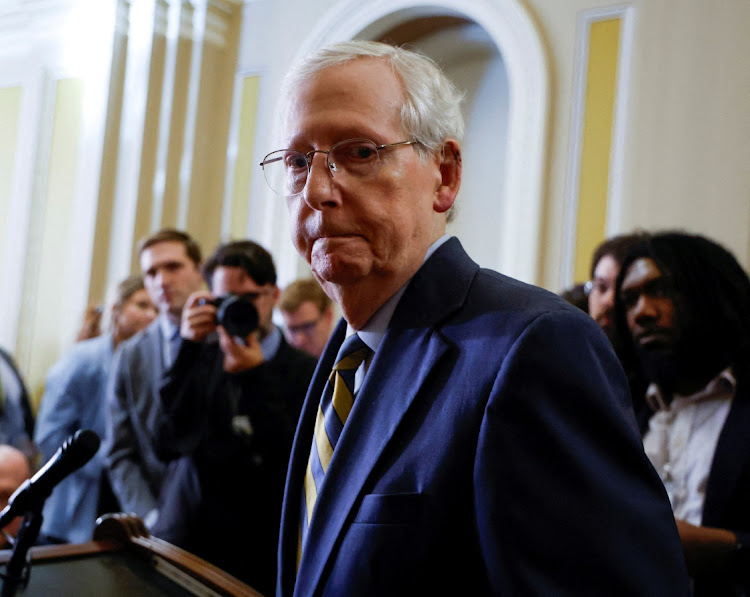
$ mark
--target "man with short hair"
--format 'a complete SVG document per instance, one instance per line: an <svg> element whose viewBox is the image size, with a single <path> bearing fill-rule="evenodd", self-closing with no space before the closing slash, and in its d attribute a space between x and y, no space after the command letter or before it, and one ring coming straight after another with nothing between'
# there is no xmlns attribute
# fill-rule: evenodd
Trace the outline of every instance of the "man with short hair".
<svg viewBox="0 0 750 597"><path fill-rule="evenodd" d="M316 362L313 357L289 345L271 319L279 294L273 257L258 244L248 240L221 244L206 261L203 274L211 290L192 293L183 311L181 329L183 342L173 367L166 373L161 392L165 418L155 437L162 457L178 462L181 472L164 483L162 510L170 509L168 539L225 570L267 595L274 590L279 522L288 458L298 417ZM196 485L201 493L193 502L181 500ZM244 538L242 550L237 548L237 537ZM217 300L228 306L217 308Z"/></svg>
<svg viewBox="0 0 750 597"><path fill-rule="evenodd" d="M666 487L681 536L688 567L695 580L695 595L736 595L750 593L750 411L750 279L733 256L720 245L704 237L678 232L665 232L646 237L632 247L623 262L617 289L616 313L618 332L629 340L623 357L641 366L650 384L648 388L643 441L645 449Z"/></svg>
<svg viewBox="0 0 750 597"><path fill-rule="evenodd" d="M285 287L281 294L279 307L285 323L285 335L288 341L292 346L305 351L317 358L321 356L332 331L334 313L331 299L325 293L316 280L309 278L295 280Z"/></svg>
<svg viewBox="0 0 750 597"><path fill-rule="evenodd" d="M189 295L202 287L200 246L187 233L172 229L163 229L142 240L138 250L146 290L159 311L159 317L144 330L121 345L116 352L108 382L107 397L108 408L106 448L108 470L112 488L124 511L136 513L151 528L158 518L157 501L167 466L154 452L153 435L162 414L159 396L159 388L162 375L175 358L180 342L179 327L182 310Z"/></svg>
<svg viewBox="0 0 750 597"><path fill-rule="evenodd" d="M294 245L310 265L314 276L344 314L320 360L301 414L290 462L282 514L277 595L502 595L687 594L687 579L675 525L663 487L644 454L631 410L625 377L608 341L590 318L555 295L480 267L467 256L457 239L446 236L446 223L461 183L460 96L437 66L426 57L385 44L357 41L328 46L308 55L284 81L281 149L268 154L262 163L268 185L287 201Z"/></svg>

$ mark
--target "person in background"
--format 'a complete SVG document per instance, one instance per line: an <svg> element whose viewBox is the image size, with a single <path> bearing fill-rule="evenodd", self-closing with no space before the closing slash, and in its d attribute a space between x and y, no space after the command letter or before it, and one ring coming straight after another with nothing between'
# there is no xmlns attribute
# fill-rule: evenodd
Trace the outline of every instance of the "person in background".
<svg viewBox="0 0 750 597"><path fill-rule="evenodd" d="M583 311L583 312L588 313L588 295L586 289L586 284L580 283L565 289L559 293L561 297L571 304Z"/></svg>
<svg viewBox="0 0 750 597"><path fill-rule="evenodd" d="M176 356L180 343L179 324L184 304L190 294L203 287L201 272L201 250L197 242L185 232L164 228L140 241L138 252L145 288L160 313L155 321L137 335L121 344L116 351L107 386L107 395L105 451L109 477L115 495L124 511L136 513L150 529L157 521L159 493L167 465L156 456L153 444L155 429L162 415L159 394L161 378Z"/></svg>
<svg viewBox="0 0 750 597"><path fill-rule="evenodd" d="M16 363L10 354L0 347L0 444L6 444L16 447L28 458L30 463L36 463L38 456L38 450L32 441L35 422L26 385Z"/></svg>
<svg viewBox="0 0 750 597"><path fill-rule="evenodd" d="M104 437L105 431L106 386L115 350L120 344L150 324L158 313L144 287L142 275L133 275L120 282L113 291L108 302L110 331L90 339L77 342L49 371L38 415L35 440L45 461L52 457L66 439L80 429L89 429ZM50 542L65 542L78 543L91 540L96 518L101 514L119 509L105 474L105 454L101 447L99 452L85 465L60 482L45 503L42 532Z"/></svg>
<svg viewBox="0 0 750 597"><path fill-rule="evenodd" d="M626 380L611 345L592 319L554 294L480 267L468 257L459 240L446 235L446 224L460 187L462 172L460 95L434 62L419 54L378 42L352 41L325 47L306 55L283 82L279 149L266 155L262 165L268 185L287 202L293 242L328 295L340 305L343 315L319 361L300 417L287 476L281 525L277 595L342 595L686 595L688 580L677 531L663 486L644 453L631 407Z"/></svg>
<svg viewBox="0 0 750 597"><path fill-rule="evenodd" d="M76 338L76 341L80 341L96 337L102 333L102 321L103 309L102 305L97 304L88 306L84 314L84 318Z"/></svg>
<svg viewBox="0 0 750 597"><path fill-rule="evenodd" d="M274 592L280 510L289 454L300 409L316 364L314 357L287 344L281 332L271 320L279 295L272 256L258 244L248 240L221 244L206 261L203 272L211 290L194 293L187 301L182 318L182 345L174 365L166 372L161 394L166 419L155 437L163 459L176 459L180 473L164 481L161 524L166 526L166 533L157 528L154 533L215 564L268 596ZM231 295L252 304L257 311L257 330L245 329L242 336L232 336L217 318L216 298L227 300ZM192 506L180 497L191 494L191 483L199 488L200 498ZM236 548L237 537L243 538L243 549Z"/></svg>
<svg viewBox="0 0 750 597"><path fill-rule="evenodd" d="M320 286L318 282L312 278L297 279L285 287L281 294L279 308L285 323L285 328L284 332L287 340L292 346L305 351L317 358L321 355L331 333L334 321L333 303Z"/></svg>
<svg viewBox="0 0 750 597"><path fill-rule="evenodd" d="M604 240L595 250L591 262L591 279L585 283L584 288L588 303L588 313L600 326L610 340L617 354L621 357L623 339L616 337L614 321L615 285L623 261L630 247L645 237L645 232L639 232L618 235ZM634 412L640 417L643 416L643 407L647 383L638 364L630 360L619 358L625 371L630 389Z"/></svg>
<svg viewBox="0 0 750 597"><path fill-rule="evenodd" d="M29 460L21 451L14 447L6 444L0 444L0 510L5 508L8 504L9 499L22 483L31 477L31 472ZM8 549L12 547L13 541L18 532L23 519L20 515L2 529L2 538L0 538L0 549Z"/></svg>
<svg viewBox="0 0 750 597"><path fill-rule="evenodd" d="M643 237L643 233L638 233L616 235L605 240L595 249L591 263L590 280L583 286L588 299L588 313L600 326L608 337L613 341L614 329L614 322L615 284L621 268L622 262L632 244Z"/></svg>
<svg viewBox="0 0 750 597"><path fill-rule="evenodd" d="M629 249L617 282L615 311L617 334L628 340L623 357L641 366L649 382L642 427L644 448L666 487L680 534L688 568L695 581L693 594L709 596L750 595L750 278L730 252L708 238L681 232L661 232L643 238Z"/></svg>

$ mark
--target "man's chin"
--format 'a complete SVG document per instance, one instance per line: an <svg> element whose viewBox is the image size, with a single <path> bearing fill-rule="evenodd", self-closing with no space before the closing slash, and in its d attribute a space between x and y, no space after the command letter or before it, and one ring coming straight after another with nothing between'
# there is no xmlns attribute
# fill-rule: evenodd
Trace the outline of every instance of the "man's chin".
<svg viewBox="0 0 750 597"><path fill-rule="evenodd" d="M356 256L344 255L330 255L332 254L319 255L313 254L311 261L311 267L314 272L321 283L327 283L342 286L355 283L366 277L370 271L369 263L365 263L365 260L356 258Z"/></svg>
<svg viewBox="0 0 750 597"><path fill-rule="evenodd" d="M651 342L644 345L638 346L636 350L643 370L648 380L654 382L663 389L671 391L684 379L686 370L684 360L675 353L671 344L660 342Z"/></svg>

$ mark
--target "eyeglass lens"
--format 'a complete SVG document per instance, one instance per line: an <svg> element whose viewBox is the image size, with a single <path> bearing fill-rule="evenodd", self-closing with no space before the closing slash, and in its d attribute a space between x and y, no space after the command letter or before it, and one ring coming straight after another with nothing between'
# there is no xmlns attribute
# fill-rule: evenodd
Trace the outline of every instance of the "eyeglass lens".
<svg viewBox="0 0 750 597"><path fill-rule="evenodd" d="M332 175L345 184L353 178L370 177L376 173L379 162L378 146L372 141L363 139L353 139L336 143L329 151L315 150L304 154L294 150L280 150L268 154L262 163L266 180L272 190L282 196L294 195L304 190L315 153L326 153L327 166Z"/></svg>

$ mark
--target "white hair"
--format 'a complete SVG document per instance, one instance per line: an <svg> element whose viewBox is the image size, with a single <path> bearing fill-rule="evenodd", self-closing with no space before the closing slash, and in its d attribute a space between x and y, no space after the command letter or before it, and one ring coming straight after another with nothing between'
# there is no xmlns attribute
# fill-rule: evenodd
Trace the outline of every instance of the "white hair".
<svg viewBox="0 0 750 597"><path fill-rule="evenodd" d="M370 58L382 60L388 64L402 83L404 94L404 101L400 111L402 124L409 137L419 142L418 150L424 155L442 150L444 143L449 139L461 140L464 132L464 122L460 107L463 96L432 59L422 54L400 47L373 41L353 40L333 44L320 48L304 58L291 69L282 83L281 92L283 107L281 114L284 120L289 107L288 100L299 85L323 70L359 59ZM452 208L449 214L449 222L453 213Z"/></svg>
<svg viewBox="0 0 750 597"><path fill-rule="evenodd" d="M303 59L286 75L282 87L282 98L289 98L293 89L303 82L324 69L362 58L374 58L383 60L390 65L403 84L405 100L401 108L402 123L406 132L430 151L438 151L447 139L452 138L460 141L464 131L464 124L460 106L463 96L432 59L422 54L400 47L378 42L353 40L334 44L321 48Z"/></svg>

